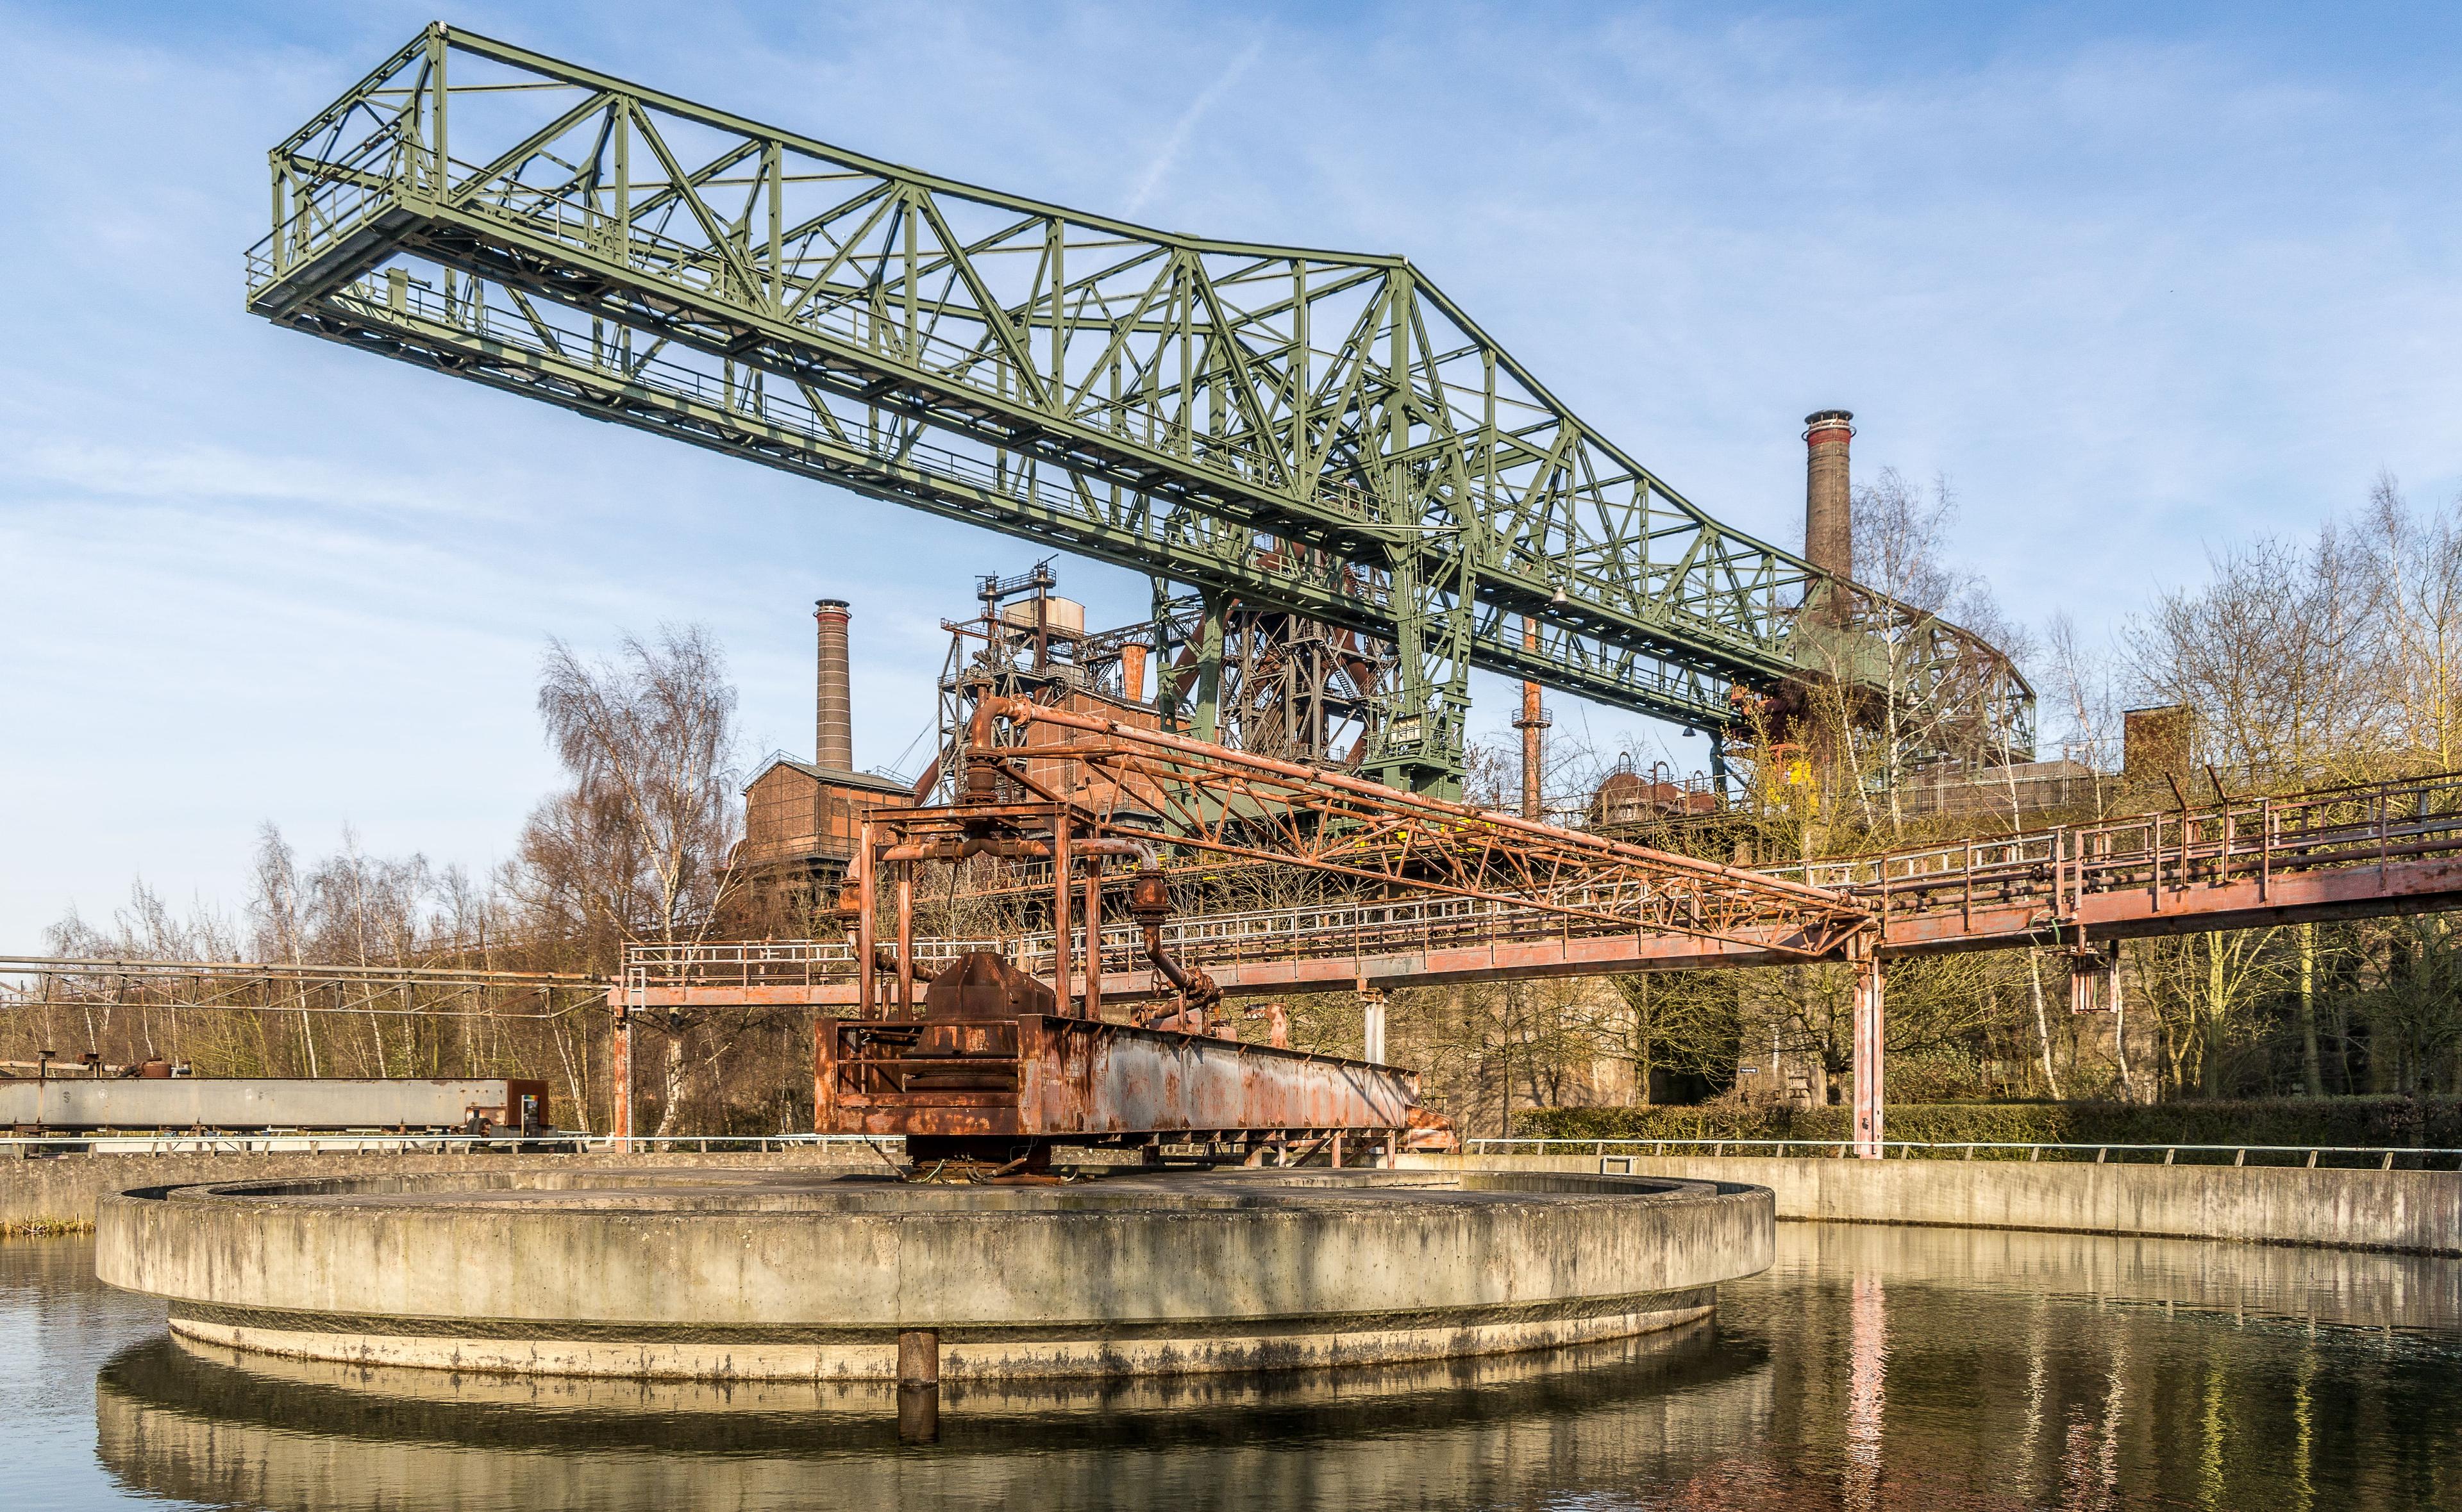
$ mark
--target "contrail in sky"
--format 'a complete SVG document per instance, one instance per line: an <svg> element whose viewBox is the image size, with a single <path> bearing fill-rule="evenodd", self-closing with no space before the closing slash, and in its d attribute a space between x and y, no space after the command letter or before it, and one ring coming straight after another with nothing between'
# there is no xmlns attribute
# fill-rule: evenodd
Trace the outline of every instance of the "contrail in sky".
<svg viewBox="0 0 2462 1512"><path fill-rule="evenodd" d="M1229 62L1223 72L1196 97L1172 127L1128 201L1126 213L1134 215L1139 212L1175 164L1187 140L1205 113L1237 82L1261 54L1263 39L1262 35Z"/></svg>

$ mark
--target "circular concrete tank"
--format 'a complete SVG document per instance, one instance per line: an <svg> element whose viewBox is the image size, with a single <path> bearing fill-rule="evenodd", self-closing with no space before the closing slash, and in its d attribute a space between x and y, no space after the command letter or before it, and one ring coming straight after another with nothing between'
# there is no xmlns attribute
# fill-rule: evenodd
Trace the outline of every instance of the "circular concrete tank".
<svg viewBox="0 0 2462 1512"><path fill-rule="evenodd" d="M806 1172L573 1171L254 1182L149 1190L104 1199L97 1215L97 1271L105 1283L167 1298L173 1331L203 1342L307 1358L484 1372L696 1379L895 1379L900 1334L933 1333L940 1380L1165 1374L1379 1364L1544 1349L1638 1334L1707 1316L1718 1283L1757 1273L1772 1262L1775 1214L1767 1190L1718 1183L1548 1174L1261 1172L1124 1176L1057 1186L936 1186Z"/></svg>

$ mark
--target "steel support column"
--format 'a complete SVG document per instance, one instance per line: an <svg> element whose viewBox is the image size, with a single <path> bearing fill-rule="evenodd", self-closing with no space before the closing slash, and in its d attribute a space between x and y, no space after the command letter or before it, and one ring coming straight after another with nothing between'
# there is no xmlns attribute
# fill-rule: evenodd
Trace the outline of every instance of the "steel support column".
<svg viewBox="0 0 2462 1512"><path fill-rule="evenodd" d="M1857 974L1853 997L1853 1074L1852 1130L1855 1155L1863 1158L1879 1158L1883 1154L1883 1057L1884 977L1881 960L1868 956L1855 962Z"/></svg>
<svg viewBox="0 0 2462 1512"><path fill-rule="evenodd" d="M611 1073L612 1103L610 1131L612 1147L619 1153L631 1153L634 1128L632 1082L633 1018L628 1007L620 1004L615 1009L611 1051Z"/></svg>
<svg viewBox="0 0 2462 1512"><path fill-rule="evenodd" d="M1387 1060L1387 1002L1385 993L1379 988L1362 988L1359 993L1363 1013L1363 1060L1383 1065Z"/></svg>

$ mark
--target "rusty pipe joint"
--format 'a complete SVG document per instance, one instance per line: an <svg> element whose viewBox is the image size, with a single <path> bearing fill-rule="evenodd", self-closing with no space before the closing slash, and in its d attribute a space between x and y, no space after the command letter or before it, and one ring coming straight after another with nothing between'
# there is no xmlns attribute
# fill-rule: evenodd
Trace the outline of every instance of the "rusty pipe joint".
<svg viewBox="0 0 2462 1512"><path fill-rule="evenodd" d="M994 742L994 722L1001 717L1015 718L1015 701L987 693L978 698L968 723L964 759L963 801L969 804L986 805L997 801L1001 755Z"/></svg>
<svg viewBox="0 0 2462 1512"><path fill-rule="evenodd" d="M1150 859L1141 857L1142 863L1132 883L1129 906L1131 918L1149 931L1149 940L1155 942L1150 948L1158 949L1159 926L1171 918L1172 908L1167 882L1158 866Z"/></svg>

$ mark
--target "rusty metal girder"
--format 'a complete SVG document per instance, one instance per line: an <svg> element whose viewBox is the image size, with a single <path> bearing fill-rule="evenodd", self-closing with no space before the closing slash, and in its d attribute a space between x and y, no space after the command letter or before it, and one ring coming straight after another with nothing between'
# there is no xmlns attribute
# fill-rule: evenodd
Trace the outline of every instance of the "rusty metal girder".
<svg viewBox="0 0 2462 1512"><path fill-rule="evenodd" d="M1138 835L1208 853L1294 865L1388 888L1509 903L1586 929L1671 933L1814 960L1834 953L1871 923L1865 908L1819 885L1654 850L1393 788L1375 782L1024 701L983 700L967 748L970 790L987 798L1004 782L1034 791L1025 762L1064 759L1091 769L1112 804L1082 818L1094 832ZM1069 732L1067 743L1002 746L989 739L995 720ZM899 814L899 825L968 824L969 805Z"/></svg>

